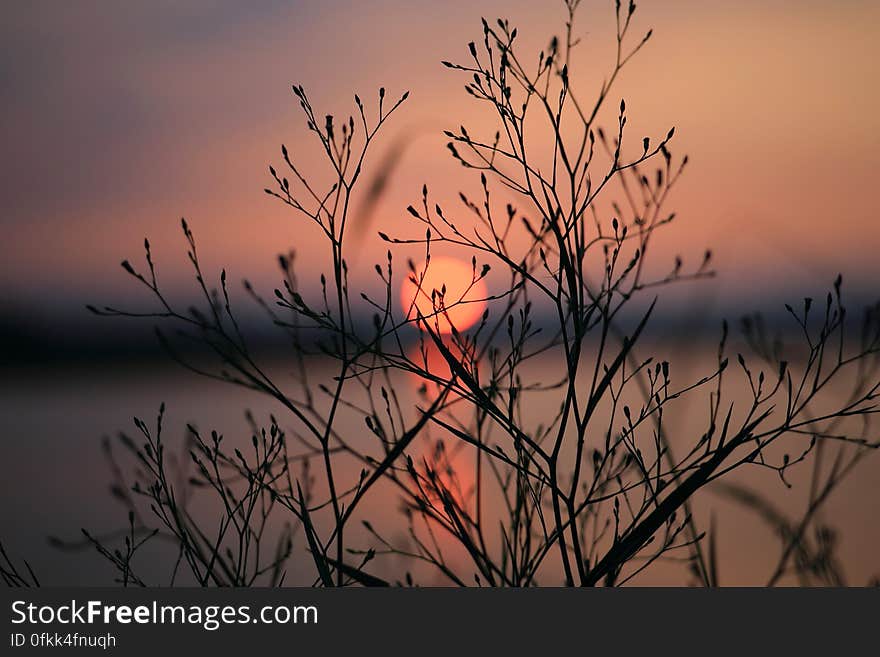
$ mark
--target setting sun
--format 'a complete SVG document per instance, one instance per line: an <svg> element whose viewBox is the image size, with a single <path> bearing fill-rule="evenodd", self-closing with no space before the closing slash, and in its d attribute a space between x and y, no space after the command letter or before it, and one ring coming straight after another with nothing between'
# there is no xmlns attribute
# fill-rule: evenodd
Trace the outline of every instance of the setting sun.
<svg viewBox="0 0 880 657"><path fill-rule="evenodd" d="M475 273L470 263L452 257L431 257L429 265L423 262L416 266L415 274L411 273L402 285L401 294L402 308L409 318L416 318L417 312L431 319L433 328L438 328L441 333L452 333L452 325L461 332L471 326L480 318L486 307L487 288L481 277L479 268ZM443 305L446 309L439 313L440 296L445 284L445 292ZM436 309L431 297L436 290Z"/></svg>

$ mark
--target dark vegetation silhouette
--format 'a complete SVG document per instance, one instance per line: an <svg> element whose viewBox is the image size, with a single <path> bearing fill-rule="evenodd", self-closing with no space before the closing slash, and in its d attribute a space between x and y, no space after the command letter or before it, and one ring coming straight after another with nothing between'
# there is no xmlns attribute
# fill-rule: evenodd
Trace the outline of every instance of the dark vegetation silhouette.
<svg viewBox="0 0 880 657"><path fill-rule="evenodd" d="M825 299L786 307L799 340L785 345L758 315L742 321L749 355L728 354L726 322L715 353L694 381L680 381L673 364L647 356L644 336L662 286L712 276L709 252L690 270L678 258L659 276L645 265L655 232L675 219L665 205L688 160L672 154L673 129L656 138L627 140L627 110L621 100L612 129L597 125L621 72L652 35L634 32L635 4L616 2L616 58L597 95L591 98L574 87L575 16L579 0L566 0L566 28L540 54L520 52L516 29L506 21L485 22L462 63L442 63L465 80L468 95L493 113L498 129L484 137L462 127L446 132L452 157L480 182L478 198L462 195L456 209L433 203L427 185L407 212L413 226L401 235L378 234L390 247L375 271L384 294L370 296L351 284L347 262L357 189L370 199L385 186L385 171L365 182L364 158L408 96L391 99L382 88L374 104L355 96L356 113L344 121L317 111L302 86L292 88L321 151L326 172L308 170L285 145L266 191L324 239L330 257L316 295L296 277L293 254L279 257L283 285L268 300L245 280L243 289L290 342L297 377L278 377L254 354L231 303L225 269L215 290L201 266L194 235L184 219L182 229L202 301L200 307L178 308L163 292L147 241L144 266L122 262L124 270L155 297L155 307L140 311L90 307L97 314L162 320L157 336L171 356L191 371L271 397L285 412L263 426L249 414L253 435L246 448L232 446L218 433L189 426L181 460L165 437L162 408L154 423L135 419L135 431L105 445L115 477L114 493L130 510L122 536L83 535L113 565L122 584L278 585L287 582L292 563L308 560L311 574L301 583L325 586L411 584L432 571L450 585L624 585L663 558L684 561L690 583L715 587L721 580L715 521L701 526L691 509L696 495L709 488L751 508L779 534L780 548L767 583L844 584L832 530L819 511L841 482L878 443L869 431L880 387L880 313L875 305L852 321L843 305L839 277ZM764 497L729 477L742 468L770 469L787 491L787 475L796 464L811 468L806 512L790 519ZM453 250L472 264L471 284L463 295L422 285L436 248ZM137 554L147 542L169 540L177 555L166 581L149 582L139 574ZM391 535L370 523L363 501L377 495L398 506L404 531ZM692 409L702 428L673 441L664 417L684 398L700 400ZM462 304L485 302L485 312L473 326L457 328L451 311ZM401 308L397 292L406 278L419 289L420 302ZM399 394L402 376L422 381L418 399L410 404ZM532 364L541 358L557 364L555 381L538 380ZM6 584L27 584L33 575L21 575L3 552ZM204 346L209 358L194 359L177 346L184 339ZM389 558L400 573L383 580L374 565ZM491 277L496 292L474 300L469 293ZM212 514L195 511L193 501L213 496ZM745 404L734 403L729 388L748 385ZM334 373L326 378L314 363L331 361ZM366 307L374 316L369 325L357 321ZM403 258L415 248L425 264ZM329 171L329 186L314 182Z"/></svg>

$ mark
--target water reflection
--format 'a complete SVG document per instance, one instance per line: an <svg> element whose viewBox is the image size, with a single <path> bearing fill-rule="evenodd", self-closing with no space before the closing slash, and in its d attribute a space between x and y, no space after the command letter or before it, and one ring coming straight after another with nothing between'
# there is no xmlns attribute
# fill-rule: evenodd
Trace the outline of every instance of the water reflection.
<svg viewBox="0 0 880 657"><path fill-rule="evenodd" d="M91 584L112 581L110 570L92 551L60 555L47 544L47 535L77 537L81 526L98 533L123 527L126 512L108 492L112 476L101 456L100 437L131 426L131 416L153 419L161 401L168 403L167 438L181 448L186 423L222 431L231 445L246 445L251 435L242 411L249 407L263 421L273 412L287 425L292 425L278 404L242 390L198 378L171 366L100 371L33 372L4 387L0 405L4 419L3 454L8 467L4 476L5 499L27 500L27 504L8 504L0 506L0 522L7 528L9 548L27 555L47 583ZM714 513L719 533L718 546L723 584L764 584L780 541L772 529L752 512L709 489L694 499L694 513L703 527ZM880 488L875 475L877 457L869 457L826 505L822 519L840 532L839 558L851 583L862 584L878 571L874 547L880 539L880 526L872 509ZM433 425L412 452L444 477L443 486L474 514L478 513L474 494L477 466L474 450ZM797 465L789 477L793 490L786 489L775 474L759 468L745 469L734 479L768 496L783 513L802 514L809 481L809 469ZM377 531L405 545L409 539L398 490L383 484L362 505L357 518L370 521ZM706 411L700 400L678 408L665 419L675 450L689 447ZM402 408L428 404L437 391L435 383L409 373L392 380ZM159 544L142 554L144 576L159 584L174 553L170 546ZM687 580L684 564L670 561L647 570L636 584L677 584ZM381 454L375 437L364 430L363 417L353 412L343 418L339 428L361 447ZM699 375L703 356L715 346L691 344L682 357L674 359L673 377L688 378L688 370ZM536 394L525 403L524 414L536 424L552 410L548 403L554 396ZM311 569L301 541L296 544L288 582L300 582ZM372 572L393 579L400 577L403 562L397 557L377 558ZM487 492L480 510L490 528L496 526L502 499ZM448 373L448 363L433 350L418 354L429 371ZM375 540L354 522L348 540L364 548L375 547ZM558 367L546 361L535 362L533 376L548 381L558 377ZM353 460L340 460L339 477L355 482L361 466ZM412 567L421 584L444 583L443 577ZM193 497L194 511L210 514L211 509L204 496ZM670 353L675 344L657 345L655 351ZM473 429L472 417L457 418L467 429ZM316 365L313 370L329 379L333 373ZM455 559L453 547L442 535L439 539ZM551 582L553 573L547 573L541 581ZM320 470L312 468L320 487Z"/></svg>

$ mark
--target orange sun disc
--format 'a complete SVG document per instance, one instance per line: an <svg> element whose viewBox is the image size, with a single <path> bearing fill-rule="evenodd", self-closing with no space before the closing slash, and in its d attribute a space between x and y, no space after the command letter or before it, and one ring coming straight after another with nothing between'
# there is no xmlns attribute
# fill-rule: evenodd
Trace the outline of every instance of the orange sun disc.
<svg viewBox="0 0 880 657"><path fill-rule="evenodd" d="M410 272L401 289L401 301L403 310L409 319L414 319L420 314L427 319L432 329L451 334L453 325L460 332L470 327L480 319L486 307L487 287L480 277L480 268L476 272L477 281L473 281L475 276L471 263L449 257L432 256L426 269L425 262L418 264L415 273ZM445 284L445 294L440 297Z"/></svg>

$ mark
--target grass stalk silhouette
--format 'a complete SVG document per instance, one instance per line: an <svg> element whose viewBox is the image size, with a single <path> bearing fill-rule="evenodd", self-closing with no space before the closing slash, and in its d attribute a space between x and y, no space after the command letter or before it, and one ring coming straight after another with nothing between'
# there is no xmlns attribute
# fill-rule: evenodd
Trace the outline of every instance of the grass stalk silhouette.
<svg viewBox="0 0 880 657"><path fill-rule="evenodd" d="M671 152L674 128L630 146L626 102L619 102L612 130L598 125L622 70L650 39L650 31L633 36L636 4L616 1L615 61L592 100L574 85L577 0L566 0L565 30L540 53L521 53L517 30L507 21L483 22L480 40L469 44L466 61L443 65L467 78L467 94L491 112L497 129L485 138L462 127L446 132L450 155L479 180L479 198L460 193L461 206L452 210L432 201L427 184L406 212L413 227L407 235L378 234L390 249L375 271L384 294L377 299L350 286L348 259L355 192L363 185L366 155L409 94L390 100L383 88L371 109L355 95L356 113L344 121L317 111L302 86L292 87L332 182L323 188L285 145L266 191L324 238L329 255L316 303L299 282L292 253L278 257L283 281L270 301L245 280L245 292L289 339L296 368L295 386L273 375L252 348L231 303L225 269L215 290L201 267L194 235L184 219L182 227L202 306L180 309L162 290L147 241L144 270L124 260L122 268L155 297L154 309L89 308L100 315L158 320L157 336L172 358L193 372L267 396L286 412L263 429L251 415L251 447L229 449L220 434L188 427L184 459L170 459L162 431L163 407L154 426L136 419L137 439L122 433L118 443L136 466L128 469L108 445L117 494L131 513L121 549L107 546L119 538L84 535L115 567L123 585L145 585L134 558L146 542L168 540L178 552L168 583L185 576L199 585L284 585L292 560L306 553L313 567L306 582L322 586L414 584L409 567L387 580L371 572L375 559L392 558L433 570L451 585L625 585L662 559L683 558L696 585L720 584L715 523L702 528L691 507L696 495L707 488L750 507L779 532L782 547L769 586L792 574L799 583L844 584L829 526L818 522L819 510L843 479L878 443L870 425L880 389L880 305L866 309L859 334L850 327L838 278L821 308L807 298L799 309L787 307L801 342L790 346L770 338L763 319L751 316L742 327L752 354L730 357L725 323L715 358L701 364L702 376L682 383L672 363L642 354L659 288L714 276L708 250L691 270L677 257L663 274L653 275L645 263L656 232L676 219L666 204L688 161ZM743 468L769 469L787 486L790 469L803 462L813 467L807 508L801 518L788 518L758 493L729 480ZM471 281L461 293L425 284L437 248L454 250L471 263ZM702 429L673 446L665 419L681 399L697 397L706 403ZM364 501L375 494L399 498L405 538L388 536L363 515ZM471 327L456 327L454 309L472 303L486 304L482 317ZM404 375L422 380L421 399L409 407L395 390ZM550 358L561 364L556 381L537 380L531 365ZM193 497L211 495L216 514L206 520L190 509ZM194 360L176 346L181 338L204 346L211 359ZM504 286L476 300L468 295L492 274ZM397 303L397 288L407 280L418 290L409 308ZM334 363L332 377L322 382L311 365L317 358ZM728 392L732 379L751 391L741 407ZM401 273L397 253L420 249L424 265L409 260ZM6 583L27 583L4 555ZM836 402L829 391L844 385L850 394ZM467 459L472 484L463 484L461 462ZM350 537L356 520L368 536ZM368 327L357 320L367 310L374 318ZM275 521L283 527L267 546Z"/></svg>

